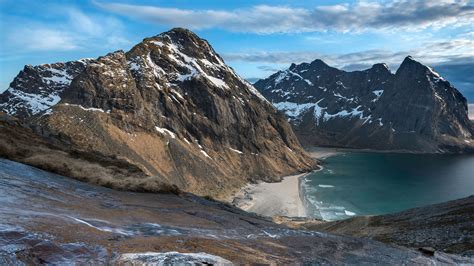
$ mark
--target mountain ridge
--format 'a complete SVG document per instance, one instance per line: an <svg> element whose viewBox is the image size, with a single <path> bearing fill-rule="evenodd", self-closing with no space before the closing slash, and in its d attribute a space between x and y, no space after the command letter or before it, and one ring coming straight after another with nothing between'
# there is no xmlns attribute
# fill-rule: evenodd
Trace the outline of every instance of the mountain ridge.
<svg viewBox="0 0 474 266"><path fill-rule="evenodd" d="M301 142L305 146L331 146L351 148L366 148L384 150L401 150L432 153L472 151L474 130L468 121L467 112L467 101L458 90L431 68L407 56L394 74L384 63L375 64L369 69L357 71L346 71L331 67L318 58L310 63L292 64L288 69L277 72L267 78L255 82L255 87L280 110L285 112Z"/></svg>

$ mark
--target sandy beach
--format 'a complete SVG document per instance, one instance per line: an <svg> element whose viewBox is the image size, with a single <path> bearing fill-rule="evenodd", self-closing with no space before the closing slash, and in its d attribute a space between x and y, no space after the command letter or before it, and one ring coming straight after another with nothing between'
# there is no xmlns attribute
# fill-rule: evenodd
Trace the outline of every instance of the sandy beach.
<svg viewBox="0 0 474 266"><path fill-rule="evenodd" d="M307 148L306 150L309 155L313 158L318 159L323 159L337 154L342 153L347 150L336 148L326 148L318 147L314 147L312 148Z"/></svg>
<svg viewBox="0 0 474 266"><path fill-rule="evenodd" d="M281 182L271 183L262 182L258 184L249 184L234 195L232 202L234 205L246 211L253 212L263 216L270 216L306 217L307 216L300 192L300 179L308 173L301 174L284 177ZM323 148L313 148L307 151L314 159L320 159L340 153L337 149Z"/></svg>
<svg viewBox="0 0 474 266"><path fill-rule="evenodd" d="M235 195L233 203L238 207L244 210L266 216L278 216L301 217L305 217L306 215L305 209L302 201L300 197L299 182L299 178L306 174L298 174L300 175L286 176L281 182L273 183L267 183L263 182L258 184L252 184L248 185Z"/></svg>

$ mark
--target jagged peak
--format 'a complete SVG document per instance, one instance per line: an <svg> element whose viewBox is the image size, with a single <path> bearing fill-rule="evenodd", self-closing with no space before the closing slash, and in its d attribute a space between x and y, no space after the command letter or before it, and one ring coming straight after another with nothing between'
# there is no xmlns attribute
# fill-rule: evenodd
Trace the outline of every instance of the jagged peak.
<svg viewBox="0 0 474 266"><path fill-rule="evenodd" d="M390 71L390 70L387 64L383 63L377 63L375 64L370 68L375 69L381 69Z"/></svg>
<svg viewBox="0 0 474 266"><path fill-rule="evenodd" d="M281 70L275 73L276 74L286 73L288 70L297 72L302 70L306 70L310 67L322 68L321 67L329 68L330 66L320 59L317 59L309 63L304 62L299 64L293 63L290 66L287 70Z"/></svg>
<svg viewBox="0 0 474 266"><path fill-rule="evenodd" d="M107 58L118 56L122 56L126 54L125 53L123 50L115 50L117 51L110 52L105 55L101 56L100 55L97 59L98 61L102 59Z"/></svg>
<svg viewBox="0 0 474 266"><path fill-rule="evenodd" d="M172 34L170 33L179 34L183 34L195 37L198 37L194 32L188 29L180 27L175 27L168 31L161 34Z"/></svg>
<svg viewBox="0 0 474 266"><path fill-rule="evenodd" d="M143 41L134 46L131 50L126 53L130 56L134 56L137 54L148 53L152 49L157 49L162 51L173 52L179 51L190 57L206 59L212 61L223 64L223 60L206 40L201 38L193 32L187 29L181 28L174 28L170 30L154 36L143 39Z"/></svg>
<svg viewBox="0 0 474 266"><path fill-rule="evenodd" d="M329 65L324 62L324 61L320 59L317 59L313 61L309 64L312 66L318 66L329 67Z"/></svg>
<svg viewBox="0 0 474 266"><path fill-rule="evenodd" d="M145 38L144 41L151 39L152 40L159 40L166 41L172 43L176 43L181 44L181 43L189 41L194 43L199 42L204 42L208 45L206 41L202 39L196 34L190 30L183 28L174 28L170 30L159 34L150 38Z"/></svg>
<svg viewBox="0 0 474 266"><path fill-rule="evenodd" d="M162 36L170 34L184 34L192 36L197 36L194 32L188 29L181 27L174 27L167 31L162 32L155 36Z"/></svg>
<svg viewBox="0 0 474 266"><path fill-rule="evenodd" d="M411 56L407 56L402 63L396 73L400 73L406 69L412 69L408 71L412 71L414 69L418 69L422 71L426 72L426 74L430 75L436 79L441 80L445 80L443 77L432 68L416 60Z"/></svg>
<svg viewBox="0 0 474 266"><path fill-rule="evenodd" d="M87 64L91 61L95 59L92 58L83 58L81 59L69 61L63 61L51 63L47 63L35 65L28 64L24 65L23 71L24 70L28 70L26 69L35 70L39 68L51 68L62 67L73 64L78 63Z"/></svg>
<svg viewBox="0 0 474 266"><path fill-rule="evenodd" d="M403 61L399 68L399 69L403 69L405 67L409 66L426 67L426 66L418 61L414 60L412 56L408 55Z"/></svg>

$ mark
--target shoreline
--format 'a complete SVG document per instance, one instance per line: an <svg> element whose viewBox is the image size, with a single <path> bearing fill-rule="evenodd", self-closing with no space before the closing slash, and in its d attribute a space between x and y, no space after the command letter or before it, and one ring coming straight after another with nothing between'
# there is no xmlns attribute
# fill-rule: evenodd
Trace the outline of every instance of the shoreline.
<svg viewBox="0 0 474 266"><path fill-rule="evenodd" d="M466 154L464 153L460 153L452 152L454 153L444 152L426 152L407 150L402 149L390 150L386 150L367 148L358 148L336 147L329 147L309 146L303 146L303 147L306 151L308 153L314 152L316 149L316 152L323 150L334 151L338 153L352 152L371 153L380 153L403 154L426 155L439 155L454 154L452 155L461 154ZM322 157L325 158L327 157Z"/></svg>
<svg viewBox="0 0 474 266"><path fill-rule="evenodd" d="M300 189L300 179L309 173L303 173L301 174L293 175L284 177L281 182L269 183L263 182L256 184L249 184L246 186L233 196L232 202L236 207L249 212L253 212L260 215L270 217L277 216L300 217L306 217L307 215L305 206L304 206Z"/></svg>
<svg viewBox="0 0 474 266"><path fill-rule="evenodd" d="M313 172L311 172L282 177L282 181L273 183L261 182L257 184L249 184L241 189L230 198L230 202L235 206L245 211L253 212L259 215L270 217L278 216L295 217L308 217L303 192L301 188L304 177ZM344 152L339 149L329 148L313 148L307 151L313 159L320 160ZM319 169L314 171L320 171L322 166L318 165Z"/></svg>

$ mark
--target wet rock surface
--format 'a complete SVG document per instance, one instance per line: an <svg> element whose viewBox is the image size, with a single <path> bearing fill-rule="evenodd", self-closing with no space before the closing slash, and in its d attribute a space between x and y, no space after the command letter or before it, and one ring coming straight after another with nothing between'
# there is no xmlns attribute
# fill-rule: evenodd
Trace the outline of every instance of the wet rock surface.
<svg viewBox="0 0 474 266"><path fill-rule="evenodd" d="M204 253L180 253L176 252L156 253L151 252L147 253L130 253L121 255L117 262L119 264L136 264L140 265L144 264L173 265L179 264L206 265L231 265L231 262L222 258Z"/></svg>
<svg viewBox="0 0 474 266"><path fill-rule="evenodd" d="M327 146L353 148L368 148L372 149L435 153L440 152L474 152L474 128L468 118L467 99L446 80L433 70L408 56L393 75L385 64L375 64L372 68L362 71L347 72L329 66L319 59L310 63L292 64L289 69L278 72L265 79L260 80L253 85L278 109L285 113L293 127L299 139L304 146Z"/></svg>
<svg viewBox="0 0 474 266"><path fill-rule="evenodd" d="M468 258L436 252L434 256L426 256L420 251L386 245L379 242L312 231L298 230L275 224L269 220L247 213L222 203L210 201L189 194L181 195L121 192L73 180L18 163L2 159L0 163L0 230L0 262L57 263L71 260L87 263L116 262L121 258L136 259L151 261L162 259L165 252L180 252L167 259L181 258L189 253L203 253L236 263L380 263L397 264L401 262L410 264L421 263L426 264L438 262L452 263L473 262ZM142 254L155 251L155 256Z"/></svg>

